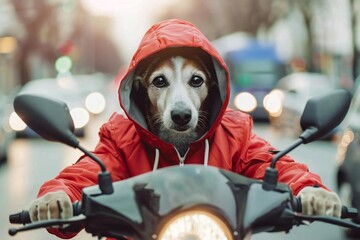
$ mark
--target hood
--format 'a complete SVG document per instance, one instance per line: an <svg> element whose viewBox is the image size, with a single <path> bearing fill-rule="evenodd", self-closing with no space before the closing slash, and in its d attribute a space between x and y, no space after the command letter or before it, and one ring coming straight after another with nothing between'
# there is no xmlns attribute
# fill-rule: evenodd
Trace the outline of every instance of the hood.
<svg viewBox="0 0 360 240"><path fill-rule="evenodd" d="M211 56L210 62L213 66L217 81L216 88L212 93L212 105L209 129L205 135L195 142L199 142L211 137L217 127L220 123L228 104L230 91L230 79L228 69L223 59L207 38L192 24L184 20L173 19L160 22L154 25L146 32L137 49L124 76L120 79L119 92L118 90L120 104L126 115L134 124L137 130L144 140L152 146L163 150L167 148L173 148L171 144L164 142L149 131L142 109L137 100L142 93L138 91L134 73L137 66L144 60L155 55L155 54L176 48L192 48L203 51Z"/></svg>

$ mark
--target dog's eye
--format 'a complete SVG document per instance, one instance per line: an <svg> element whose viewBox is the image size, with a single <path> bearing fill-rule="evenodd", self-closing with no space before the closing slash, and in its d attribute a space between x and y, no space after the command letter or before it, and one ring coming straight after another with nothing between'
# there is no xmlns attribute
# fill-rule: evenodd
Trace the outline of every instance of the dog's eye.
<svg viewBox="0 0 360 240"><path fill-rule="evenodd" d="M154 79L152 82L155 87L162 88L168 86L168 83L165 77L161 76L159 76L155 78Z"/></svg>
<svg viewBox="0 0 360 240"><path fill-rule="evenodd" d="M189 85L193 87L199 87L204 83L204 79L202 77L194 75L194 77L193 75L189 82Z"/></svg>

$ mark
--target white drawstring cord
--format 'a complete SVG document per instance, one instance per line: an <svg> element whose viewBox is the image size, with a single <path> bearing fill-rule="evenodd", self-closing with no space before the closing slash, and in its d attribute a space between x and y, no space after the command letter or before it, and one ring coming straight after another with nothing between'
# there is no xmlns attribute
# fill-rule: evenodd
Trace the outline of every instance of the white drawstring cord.
<svg viewBox="0 0 360 240"><path fill-rule="evenodd" d="M158 167L159 159L159 149L155 149L155 159L153 169L153 171L156 171Z"/></svg>
<svg viewBox="0 0 360 240"><path fill-rule="evenodd" d="M209 142L207 138L205 141L205 146L204 161L204 166L208 166L209 150Z"/></svg>

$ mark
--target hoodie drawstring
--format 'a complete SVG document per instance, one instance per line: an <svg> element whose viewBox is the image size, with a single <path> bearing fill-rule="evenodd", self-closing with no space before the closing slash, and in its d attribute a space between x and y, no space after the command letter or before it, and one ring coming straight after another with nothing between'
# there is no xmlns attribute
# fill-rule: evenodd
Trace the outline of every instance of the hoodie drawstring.
<svg viewBox="0 0 360 240"><path fill-rule="evenodd" d="M155 159L153 169L153 171L156 171L158 167L159 159L159 149L155 149Z"/></svg>
<svg viewBox="0 0 360 240"><path fill-rule="evenodd" d="M204 162L204 166L208 166L209 152L209 142L207 138L205 141ZM155 158L153 167L153 171L156 171L158 167L159 161L159 149L155 149ZM184 163L185 158L186 154L185 155L182 159L179 155L180 161L180 162L181 167Z"/></svg>
<svg viewBox="0 0 360 240"><path fill-rule="evenodd" d="M209 150L209 142L207 138L205 141L205 145L204 160L204 166L208 166Z"/></svg>

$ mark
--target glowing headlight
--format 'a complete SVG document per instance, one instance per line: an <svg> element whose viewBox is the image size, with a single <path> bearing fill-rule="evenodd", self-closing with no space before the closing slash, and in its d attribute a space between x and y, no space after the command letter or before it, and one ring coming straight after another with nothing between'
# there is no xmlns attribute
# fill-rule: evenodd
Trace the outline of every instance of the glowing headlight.
<svg viewBox="0 0 360 240"><path fill-rule="evenodd" d="M242 111L247 112L251 112L255 109L257 105L257 101L255 97L250 93L246 92L241 92L243 93L239 93L234 99L234 103L235 107Z"/></svg>
<svg viewBox="0 0 360 240"><path fill-rule="evenodd" d="M23 131L27 126L25 122L14 112L13 111L9 118L9 124L12 130L17 131Z"/></svg>
<svg viewBox="0 0 360 240"><path fill-rule="evenodd" d="M336 162L338 166L342 164L345 159L345 157L349 144L355 139L355 135L353 131L350 129L346 129L342 137L340 142L339 142L337 151Z"/></svg>
<svg viewBox="0 0 360 240"><path fill-rule="evenodd" d="M106 106L106 101L104 97L101 93L95 92L93 92L88 95L85 100L85 105L89 112L93 113L94 114L99 114L104 111L104 110Z"/></svg>
<svg viewBox="0 0 360 240"><path fill-rule="evenodd" d="M233 239L230 231L226 224L222 220L215 216L209 213L202 211L189 211L175 216L163 227L159 235L158 239L163 240L186 240L190 239L199 240L228 240Z"/></svg>
<svg viewBox="0 0 360 240"><path fill-rule="evenodd" d="M266 110L268 111L271 116L276 117L280 116L280 115L282 111L282 104L284 97L283 92L279 90L273 90L267 95L265 97L263 101L263 105Z"/></svg>
<svg viewBox="0 0 360 240"><path fill-rule="evenodd" d="M73 119L75 128L81 128L87 125L89 121L89 115L88 111L83 108L72 108L70 112L71 116Z"/></svg>

